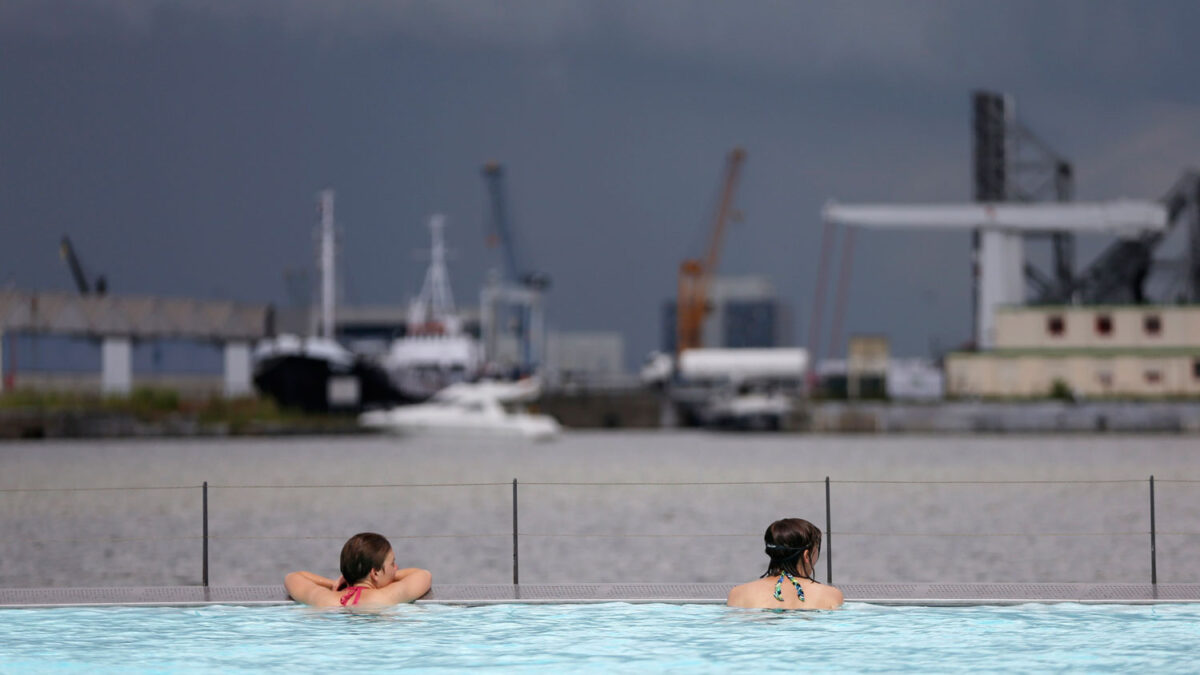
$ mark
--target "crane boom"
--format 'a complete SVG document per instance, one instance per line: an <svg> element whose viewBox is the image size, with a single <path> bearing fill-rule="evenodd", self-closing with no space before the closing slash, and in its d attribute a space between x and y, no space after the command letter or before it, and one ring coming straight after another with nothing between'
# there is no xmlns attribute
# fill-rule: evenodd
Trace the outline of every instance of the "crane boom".
<svg viewBox="0 0 1200 675"><path fill-rule="evenodd" d="M510 236L503 182L503 168L497 161L489 161L484 166L482 171L491 201L491 228L488 234L488 247L500 246L504 257L506 278L514 282L519 281L521 271L517 264L515 249Z"/></svg>
<svg viewBox="0 0 1200 675"><path fill-rule="evenodd" d="M720 199L714 218L707 248L703 260L685 259L679 269L676 326L676 353L702 346L702 333L703 321L710 309L708 302L708 287L719 260L724 232L732 211L732 205L741 169L747 153L741 148L734 148L727 158Z"/></svg>
<svg viewBox="0 0 1200 675"><path fill-rule="evenodd" d="M87 295L91 293L90 285L83 270L82 266L75 252L69 237L63 235L60 241L60 256L66 261L78 290L83 295Z"/></svg>

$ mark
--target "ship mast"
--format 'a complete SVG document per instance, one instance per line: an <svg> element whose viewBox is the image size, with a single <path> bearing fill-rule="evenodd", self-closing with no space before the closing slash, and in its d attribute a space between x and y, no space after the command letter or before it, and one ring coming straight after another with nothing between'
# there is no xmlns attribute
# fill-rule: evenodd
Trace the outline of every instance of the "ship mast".
<svg viewBox="0 0 1200 675"><path fill-rule="evenodd" d="M320 336L332 340L334 336L335 253L334 248L334 190L326 189L319 193L319 210L321 217L320 242L321 302L321 315Z"/></svg>
<svg viewBox="0 0 1200 675"><path fill-rule="evenodd" d="M449 282L445 259L446 251L443 234L446 218L441 214L435 214L430 218L429 225L432 239L431 248L431 261L419 296L410 304L408 322L410 332L444 332L450 334L457 333L460 327Z"/></svg>

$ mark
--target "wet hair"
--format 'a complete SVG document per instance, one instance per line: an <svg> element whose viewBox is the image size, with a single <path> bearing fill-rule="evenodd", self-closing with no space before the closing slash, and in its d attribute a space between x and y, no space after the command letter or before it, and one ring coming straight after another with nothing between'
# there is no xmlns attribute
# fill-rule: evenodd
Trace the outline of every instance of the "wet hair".
<svg viewBox="0 0 1200 675"><path fill-rule="evenodd" d="M765 552L771 560L764 577L788 573L798 577L811 579L813 574L812 565L820 551L822 535L820 530L807 520L796 518L788 518L774 521L766 530L764 535ZM809 551L809 563L805 565L803 553Z"/></svg>
<svg viewBox="0 0 1200 675"><path fill-rule="evenodd" d="M368 576L371 571L383 568L388 553L392 550L392 546L386 538L376 533L366 532L354 535L344 544L340 558L340 571L342 576L348 584L354 584Z"/></svg>

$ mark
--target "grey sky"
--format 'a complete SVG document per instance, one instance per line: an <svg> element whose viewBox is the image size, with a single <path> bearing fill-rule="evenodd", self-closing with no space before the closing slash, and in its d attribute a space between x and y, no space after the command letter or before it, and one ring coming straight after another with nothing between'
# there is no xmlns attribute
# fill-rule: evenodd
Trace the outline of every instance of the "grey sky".
<svg viewBox="0 0 1200 675"><path fill-rule="evenodd" d="M1185 167L1200 165L1200 96L1195 89L1200 4L1189 2L869 2L863 3L589 2L220 2L9 0L0 9L0 282L24 288L71 289L56 239L69 233L92 271L106 273L115 292L191 295L286 303L284 271L313 265L314 192L327 185L337 189L348 302L400 302L418 290L424 266L413 252L427 246L426 217L435 211L447 213L453 287L460 304L471 304L495 254L484 248L485 193L478 167L493 157L507 166L510 198L524 258L553 277L550 323L560 329L621 330L633 359L657 345L660 303L673 294L678 262L702 247L724 154L739 143L750 152L737 204L746 217L728 233L721 273L766 275L793 307L797 340L807 336L818 252L820 206L827 200L960 201L970 198L969 94L976 87L1012 93L1024 121L1075 163L1079 198L1158 197ZM857 240L846 332L888 333L898 354L922 354L967 340L970 332L966 235L867 232Z"/></svg>

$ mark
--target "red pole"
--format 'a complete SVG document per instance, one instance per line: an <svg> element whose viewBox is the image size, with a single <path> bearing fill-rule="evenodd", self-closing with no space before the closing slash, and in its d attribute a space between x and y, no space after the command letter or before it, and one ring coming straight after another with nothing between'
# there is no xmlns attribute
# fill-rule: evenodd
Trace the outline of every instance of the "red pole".
<svg viewBox="0 0 1200 675"><path fill-rule="evenodd" d="M7 341L7 345L9 354L9 368L4 370L4 375L3 388L6 392L14 389L17 366L17 360L16 341L12 335L6 334L2 337Z"/></svg>
<svg viewBox="0 0 1200 675"><path fill-rule="evenodd" d="M821 238L820 255L818 262L818 272L814 294L812 313L810 320L808 346L811 355L812 365L809 374L809 390L812 391L816 382L815 368L820 356L820 346L819 342L820 324L823 312L823 303L826 292L828 260L832 243L832 223L827 221L823 225Z"/></svg>
<svg viewBox="0 0 1200 675"><path fill-rule="evenodd" d="M847 301L849 277L852 264L852 256L854 240L854 228L847 227L843 245L841 267L839 271L839 276L830 347L832 355L844 350L842 332L844 315Z"/></svg>

